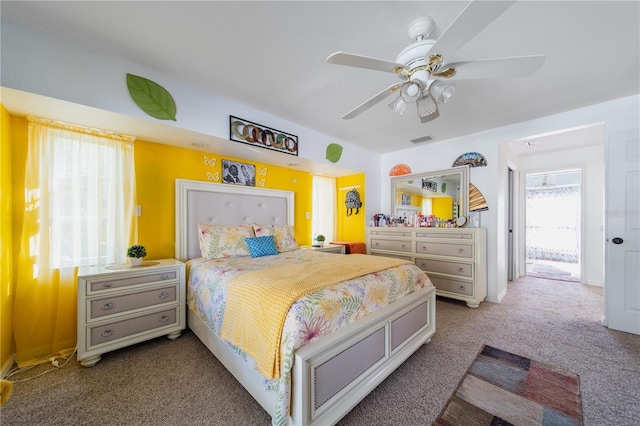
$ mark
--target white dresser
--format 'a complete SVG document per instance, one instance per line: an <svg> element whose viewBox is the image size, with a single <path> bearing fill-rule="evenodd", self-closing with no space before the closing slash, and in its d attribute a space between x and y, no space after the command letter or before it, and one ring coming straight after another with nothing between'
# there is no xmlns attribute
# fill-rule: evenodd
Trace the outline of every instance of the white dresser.
<svg viewBox="0 0 640 426"><path fill-rule="evenodd" d="M418 267L425 271L435 286L437 295L465 301L468 307L477 308L487 295L486 240L486 228L423 228L401 227L369 227L367 231L367 253L373 255L396 257L413 261Z"/></svg>
<svg viewBox="0 0 640 426"><path fill-rule="evenodd" d="M129 267L125 265L112 265L81 268L78 274L78 304L77 337L78 341L77 358L83 366L88 367L95 365L104 353L153 338L165 335L174 341L186 327L185 264L175 259L144 261L141 267Z"/></svg>

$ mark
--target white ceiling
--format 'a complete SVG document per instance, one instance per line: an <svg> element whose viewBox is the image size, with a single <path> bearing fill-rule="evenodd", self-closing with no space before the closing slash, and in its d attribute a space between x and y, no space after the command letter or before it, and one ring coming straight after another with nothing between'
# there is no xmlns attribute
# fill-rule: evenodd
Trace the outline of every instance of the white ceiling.
<svg viewBox="0 0 640 426"><path fill-rule="evenodd" d="M410 107L403 117L392 112L384 101L350 121L340 117L384 88L400 80L392 74L327 64L326 57L339 50L392 61L411 41L406 34L406 26L417 17L430 16L436 23L432 36L437 38L469 2L459 1L284 1L115 2L1 1L2 16L115 57L121 57L177 79L333 137L381 153L414 147L410 140L430 134L437 141L553 114L640 93L640 1L519 1L445 62L538 54L547 55L540 71L526 79L458 81L454 97L440 108L440 118L423 125Z"/></svg>

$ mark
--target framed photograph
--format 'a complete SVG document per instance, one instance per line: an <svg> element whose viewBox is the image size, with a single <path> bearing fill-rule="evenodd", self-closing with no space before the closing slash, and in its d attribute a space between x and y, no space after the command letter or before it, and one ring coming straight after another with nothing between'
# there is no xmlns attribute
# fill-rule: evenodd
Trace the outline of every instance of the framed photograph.
<svg viewBox="0 0 640 426"><path fill-rule="evenodd" d="M480 223L480 214L479 210L474 212L469 212L468 215L467 226L476 228L481 226Z"/></svg>
<svg viewBox="0 0 640 426"><path fill-rule="evenodd" d="M437 192L437 183L438 182L423 178L422 181L422 189L425 189L430 191Z"/></svg>
<svg viewBox="0 0 640 426"><path fill-rule="evenodd" d="M222 182L232 184L248 186L255 186L255 165L223 159L222 162Z"/></svg>

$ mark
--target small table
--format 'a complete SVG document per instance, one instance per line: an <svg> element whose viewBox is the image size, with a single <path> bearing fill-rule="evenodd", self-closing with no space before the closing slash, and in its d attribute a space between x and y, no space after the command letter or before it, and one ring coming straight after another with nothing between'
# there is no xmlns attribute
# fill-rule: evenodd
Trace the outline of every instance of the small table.
<svg viewBox="0 0 640 426"><path fill-rule="evenodd" d="M324 246L318 247L311 246L310 248L314 250L325 252L335 253L340 254L344 254L346 253L345 248L346 247L342 245L326 244Z"/></svg>

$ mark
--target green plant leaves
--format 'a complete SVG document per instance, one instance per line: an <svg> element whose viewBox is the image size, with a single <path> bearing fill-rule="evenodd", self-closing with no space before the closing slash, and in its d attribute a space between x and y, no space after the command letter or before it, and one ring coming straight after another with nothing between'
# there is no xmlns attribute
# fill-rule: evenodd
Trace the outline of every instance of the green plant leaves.
<svg viewBox="0 0 640 426"><path fill-rule="evenodd" d="M340 160L343 149L344 148L340 145L335 143L332 143L327 146L326 151L326 159L333 163L335 163L339 161Z"/></svg>
<svg viewBox="0 0 640 426"><path fill-rule="evenodd" d="M146 78L127 73L127 86L130 94L133 100L144 112L153 117L162 120L171 120L176 121L176 105L170 93L160 85Z"/></svg>

